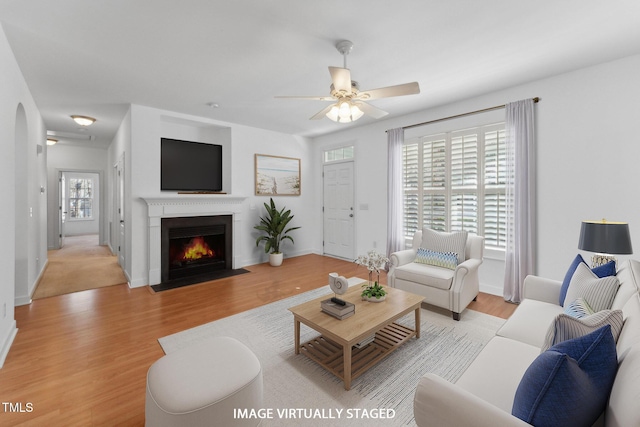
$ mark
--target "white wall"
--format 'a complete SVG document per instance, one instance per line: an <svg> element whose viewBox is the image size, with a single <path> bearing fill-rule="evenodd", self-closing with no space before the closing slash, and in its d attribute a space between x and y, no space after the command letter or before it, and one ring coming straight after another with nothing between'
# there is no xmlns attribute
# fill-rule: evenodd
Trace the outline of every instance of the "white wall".
<svg viewBox="0 0 640 427"><path fill-rule="evenodd" d="M142 198L157 197L181 197L175 192L160 192L160 137L166 137L222 144L225 158L223 182L223 189L231 195L246 197L240 216L242 227L234 230L239 247L237 258L243 266L267 261L267 256L262 249L255 246L257 235L253 228L264 209L262 205L269 198L254 196L254 157L255 153L301 158L302 181L302 195L294 197L276 197L276 203L290 208L295 216L294 224L303 228L294 232L295 246L285 242L283 249L286 257L321 251L314 226L321 217L317 212L319 208L311 185L305 188L305 183L311 183L318 169L312 164L308 141L289 135L150 108L132 104L131 109L109 151L109 162L114 163L124 152L126 167L127 199L131 205L126 206L126 271L132 287L148 285L148 217L146 204Z"/></svg>
<svg viewBox="0 0 640 427"><path fill-rule="evenodd" d="M636 217L640 207L640 198L636 197L640 180L640 169L637 165L640 152L636 129L640 107L640 85L636 84L640 71L640 54L630 57L446 105L402 117L376 122L314 139L314 163L320 163L323 149L354 143L356 150L356 170L357 206L363 203L369 204L369 211L357 211L357 253L364 253L375 241L380 249L386 245L386 130L503 104L509 102L538 96L542 100L536 105L538 177L537 181L538 215L538 248L536 258L536 274L561 280L570 262L576 255L581 220L606 218L612 220L629 222L633 246L640 251L640 224ZM480 272L481 288L489 292L501 292L503 277L503 262L490 258L485 260ZM454 129L472 125L485 119L489 122L495 122L495 113L408 130L406 136L435 133L446 127ZM321 178L313 182L317 200L321 200L322 190ZM428 93L428 82L423 82L423 92Z"/></svg>
<svg viewBox="0 0 640 427"><path fill-rule="evenodd" d="M102 181L106 183L107 190L105 203L103 204L106 221L109 225L108 243L112 251L115 252L117 242L124 253L124 261L121 265L129 283L131 283L131 257L126 254L131 254L131 243L130 232L126 234L124 242L119 242L119 234L120 230L119 223L120 218L115 205L116 201L116 191L117 179L114 168L120 160L124 160L124 193L123 197L125 226L130 225L131 215L131 200L129 195L131 194L131 175L129 171L131 167L130 155L131 145L131 108L125 116L113 140L108 149L107 160L107 179Z"/></svg>
<svg viewBox="0 0 640 427"><path fill-rule="evenodd" d="M3 363L17 331L14 305L28 303L46 263L46 161L45 128L42 119L14 57L3 30L0 30L0 127L2 154L0 158L0 193L5 209L0 210L0 233L3 243L0 247L0 367ZM16 188L22 192L18 198Z"/></svg>
<svg viewBox="0 0 640 427"><path fill-rule="evenodd" d="M105 179L108 175L108 150L94 147L84 147L76 145L67 145L59 143L53 146L48 146L47 155L47 178L49 190L47 200L48 221L47 226L48 249L58 248L59 223L58 212L59 197L58 192L58 177L60 171L88 171L100 174L99 201L99 206L104 206L106 190ZM88 230L74 232L73 227L65 229L67 235L77 234L100 233L100 244L106 244L108 240L108 233L109 225L103 208L97 212L103 216L102 228L98 229L97 223Z"/></svg>

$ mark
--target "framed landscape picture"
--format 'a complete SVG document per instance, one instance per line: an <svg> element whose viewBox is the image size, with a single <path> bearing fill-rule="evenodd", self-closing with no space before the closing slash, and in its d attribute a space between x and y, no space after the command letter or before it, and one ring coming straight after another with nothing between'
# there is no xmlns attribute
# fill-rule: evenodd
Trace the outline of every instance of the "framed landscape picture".
<svg viewBox="0 0 640 427"><path fill-rule="evenodd" d="M285 157L267 155L255 154L255 194L269 196L280 195L297 196L301 194L301 182L300 159Z"/></svg>

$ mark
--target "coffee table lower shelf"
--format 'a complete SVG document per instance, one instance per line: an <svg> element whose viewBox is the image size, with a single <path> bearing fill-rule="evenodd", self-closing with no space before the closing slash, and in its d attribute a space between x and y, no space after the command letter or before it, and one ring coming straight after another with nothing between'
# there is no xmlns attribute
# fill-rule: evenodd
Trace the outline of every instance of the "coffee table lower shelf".
<svg viewBox="0 0 640 427"><path fill-rule="evenodd" d="M391 323L375 333L375 339L370 343L360 348L352 347L352 360L351 379L355 379L388 355L405 342L416 335L415 330L396 323ZM301 345L299 351L344 381L344 362L342 346L321 335Z"/></svg>

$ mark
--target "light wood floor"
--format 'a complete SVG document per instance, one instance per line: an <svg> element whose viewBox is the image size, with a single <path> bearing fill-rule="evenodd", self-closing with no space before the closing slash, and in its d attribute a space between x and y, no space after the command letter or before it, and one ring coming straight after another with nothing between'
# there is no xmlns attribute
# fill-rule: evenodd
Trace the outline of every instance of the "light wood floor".
<svg viewBox="0 0 640 427"><path fill-rule="evenodd" d="M117 425L143 426L146 374L150 365L163 355L158 338L325 285L328 273L336 271L347 277L357 276L364 277L366 271L353 263L316 255L309 255L285 260L283 267L274 268L264 264L247 267L252 273L154 294L148 287L131 289L125 284L36 300L31 305L16 307L16 320L19 331L0 374L0 402L32 404L32 412L11 413L0 411L0 425L52 425L56 426ZM516 308L499 297L481 294L470 308L505 318ZM380 280L386 284L386 276Z"/></svg>

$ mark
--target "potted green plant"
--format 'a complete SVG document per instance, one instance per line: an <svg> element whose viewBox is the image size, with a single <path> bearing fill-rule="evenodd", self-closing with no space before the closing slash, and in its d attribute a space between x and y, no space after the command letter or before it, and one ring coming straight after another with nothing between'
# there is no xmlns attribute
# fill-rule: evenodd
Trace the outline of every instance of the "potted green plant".
<svg viewBox="0 0 640 427"><path fill-rule="evenodd" d="M260 223L253 228L267 234L257 238L255 246L259 246L261 242L265 242L265 253L270 253L269 261L272 266L278 266L282 264L283 255L280 249L280 245L283 240L287 239L294 243L293 239L288 233L301 227L287 227L290 222L294 217L289 210L282 209L278 210L272 197L269 204L265 203L266 215L260 218Z"/></svg>
<svg viewBox="0 0 640 427"><path fill-rule="evenodd" d="M363 289L361 295L362 299L373 302L380 302L386 300L386 292L382 286L376 281L372 286L366 283L362 285Z"/></svg>

